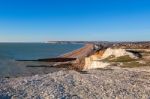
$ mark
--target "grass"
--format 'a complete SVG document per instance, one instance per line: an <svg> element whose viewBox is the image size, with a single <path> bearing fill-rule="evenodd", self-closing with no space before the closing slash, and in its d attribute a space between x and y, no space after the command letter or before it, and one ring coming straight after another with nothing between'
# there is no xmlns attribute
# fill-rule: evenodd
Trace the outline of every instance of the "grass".
<svg viewBox="0 0 150 99"><path fill-rule="evenodd" d="M131 56L125 55L127 56L123 56L115 58L114 56L111 56L103 60L103 61L112 62L128 62L135 61L137 60L130 57Z"/></svg>
<svg viewBox="0 0 150 99"><path fill-rule="evenodd" d="M136 61L131 61L133 62L129 62L123 63L123 66L121 67L126 67L130 68L139 67L146 66L150 66L150 62L146 62L145 64L140 63Z"/></svg>
<svg viewBox="0 0 150 99"><path fill-rule="evenodd" d="M127 56L122 56L114 59L110 61L115 62L128 62L135 61L137 60L130 57L131 56L125 55Z"/></svg>
<svg viewBox="0 0 150 99"><path fill-rule="evenodd" d="M141 54L143 55L141 56L150 56L150 52L145 52Z"/></svg>
<svg viewBox="0 0 150 99"><path fill-rule="evenodd" d="M117 63L115 64L119 63L123 63L121 66L121 67L126 68L130 68L139 67L146 66L150 66L150 61L146 61L141 58L139 59L134 59L127 55L125 56L123 56L115 58L114 56L111 56L103 60L103 61L115 63L113 64ZM142 60L146 62L144 64L142 63L137 62L140 60Z"/></svg>
<svg viewBox="0 0 150 99"><path fill-rule="evenodd" d="M113 55L112 55L108 57L102 60L102 61L109 62L116 57Z"/></svg>
<svg viewBox="0 0 150 99"><path fill-rule="evenodd" d="M150 51L140 50L134 50L136 49L130 51L135 51L139 53L143 56L144 55L145 56L149 56L150 55Z"/></svg>
<svg viewBox="0 0 150 99"><path fill-rule="evenodd" d="M125 63L124 63L122 67L126 67L131 68L143 66L144 65L138 62L134 61L133 62Z"/></svg>
<svg viewBox="0 0 150 99"><path fill-rule="evenodd" d="M126 68L143 67L141 66L150 66L150 61L149 60L145 60L145 58L142 58L145 56L149 56L150 54L150 52L142 50L141 51L137 51L143 56L140 58L138 59L134 59L129 56L129 55L118 57L113 56L109 56L108 58L102 60L102 61L114 63L115 64L122 63L121 67ZM137 61L145 61L145 63L141 63Z"/></svg>

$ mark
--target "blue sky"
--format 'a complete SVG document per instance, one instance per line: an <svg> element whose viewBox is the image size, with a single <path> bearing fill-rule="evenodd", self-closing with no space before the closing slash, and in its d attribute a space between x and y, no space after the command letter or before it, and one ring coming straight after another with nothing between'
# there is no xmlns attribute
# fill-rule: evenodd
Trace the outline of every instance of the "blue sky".
<svg viewBox="0 0 150 99"><path fill-rule="evenodd" d="M35 42L61 40L84 40L89 41L87 40L94 41L98 40L100 41L104 40L105 41L139 41L150 40L150 0L0 0L0 42Z"/></svg>

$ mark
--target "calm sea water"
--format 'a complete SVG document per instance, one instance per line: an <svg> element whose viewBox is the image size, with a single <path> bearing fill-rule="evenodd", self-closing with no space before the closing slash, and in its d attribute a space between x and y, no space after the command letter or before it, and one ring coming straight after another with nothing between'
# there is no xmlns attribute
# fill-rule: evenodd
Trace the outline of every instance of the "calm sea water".
<svg viewBox="0 0 150 99"><path fill-rule="evenodd" d="M60 55L74 50L82 47L84 45L80 44L58 44L40 43L0 43L0 77L5 77L10 76L8 77L15 76L20 76L36 74L42 74L57 71L59 70L57 68L53 68L43 67L46 65L50 65L50 63L42 62L25 62L15 61L18 60L31 60L36 59L47 58L56 57ZM26 67L29 66L44 66L42 67L33 67L35 68L31 67Z"/></svg>

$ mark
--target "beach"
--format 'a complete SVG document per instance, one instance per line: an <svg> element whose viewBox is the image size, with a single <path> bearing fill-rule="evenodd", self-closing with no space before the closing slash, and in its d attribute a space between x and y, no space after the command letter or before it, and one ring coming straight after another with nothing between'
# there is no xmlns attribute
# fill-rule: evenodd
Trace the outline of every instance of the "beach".
<svg viewBox="0 0 150 99"><path fill-rule="evenodd" d="M36 99L38 98L43 99L63 99L61 98L68 99L97 99L101 98L114 99L118 99L122 98L129 99L148 99L150 94L150 85L149 87L150 79L150 72L146 72L124 69L114 69L108 68L110 69L103 69L91 70L84 72L79 72L71 70L62 70L58 72L46 74L44 75L37 75L29 77L25 77L13 78L8 79L6 78L0 79L0 98L4 98L6 99L13 98L18 99L23 98Z"/></svg>
<svg viewBox="0 0 150 99"><path fill-rule="evenodd" d="M148 56L150 56L149 49L143 49L138 50L130 47L130 52L124 49L118 49L124 47L122 44L116 46L120 48L115 49L116 45L112 45L112 47L108 46L106 50L101 49L104 48L100 44L98 45L95 44L93 49L93 44L87 44L80 48L60 56L56 58L41 59L42 62L50 60L51 61L56 61L55 65L49 66L45 65L44 70L45 72L49 68L58 68L59 70L52 72L41 74L36 74L28 76L12 77L6 77L0 78L0 98L9 99L18 99L22 98L37 99L37 98L42 99L99 99L104 98L107 99L148 99L150 94L150 75L149 60ZM109 60L111 57L105 60L100 60L100 56L113 54L115 55L124 55L128 54L131 55L135 55L131 52L138 51L140 52L137 52L143 56L137 60L122 58L120 62L120 60L115 61ZM105 67L102 67L97 64L97 69L91 64L85 65L85 63L81 63L78 59L82 61L87 58L94 57L95 61L91 59L88 63L93 62L99 62L106 61L111 64ZM137 47L139 46L143 48L145 47L145 44L139 43L135 46ZM64 61L65 58L75 58L75 60L68 61ZM82 69L86 67L85 66L91 67L87 69ZM29 67L34 69L40 67ZM124 46L132 45L128 43ZM124 65L128 63L133 63L128 65ZM63 61L58 59L62 58ZM106 51L103 54L102 51ZM113 53L117 51L117 54ZM96 58L97 54L99 57ZM34 61L39 61L38 59ZM78 68L82 66L82 68ZM137 64L132 64L135 63Z"/></svg>
<svg viewBox="0 0 150 99"><path fill-rule="evenodd" d="M58 44L40 43L0 43L0 77L12 77L25 76L29 76L39 74L45 74L55 72L60 70L59 68L55 68L51 66L55 63L52 61L53 62L31 61L17 61L20 60L35 60L49 58L56 58L61 55L69 52L80 48L84 46L83 44Z"/></svg>

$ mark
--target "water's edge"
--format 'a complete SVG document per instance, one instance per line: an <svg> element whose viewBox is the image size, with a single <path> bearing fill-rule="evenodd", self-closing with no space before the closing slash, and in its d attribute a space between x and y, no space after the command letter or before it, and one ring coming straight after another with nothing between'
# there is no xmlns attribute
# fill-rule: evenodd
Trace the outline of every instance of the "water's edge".
<svg viewBox="0 0 150 99"><path fill-rule="evenodd" d="M56 62L55 58L57 58L57 55L59 56L62 54L59 54L55 55L56 57L53 58L49 57L50 58L46 58L36 59L39 61L25 61L26 58L23 58L24 61L16 61L20 58L13 60L15 59L11 59L5 60L7 59L1 59L1 57L0 58L0 77L10 78L11 77L29 76L36 75L36 74L40 75L41 74L45 74L55 72L63 69L61 68L56 68L52 65L58 61L58 58ZM63 54L73 51L77 49L79 49L85 45L81 44L83 45L75 44L71 44L73 45L67 44L61 44L60 49L58 45L57 49L59 49L55 52L62 53L61 49L65 51ZM8 50L8 52L9 52L11 48L15 49L14 45L17 45L15 44L8 44L7 46L4 44L0 44L0 52L1 50L0 56L4 55L3 54L3 52ZM26 47L23 46L21 42L21 44L19 42L19 47L17 49L18 53L20 54L23 49L23 51L27 51L29 50L27 46L30 46L27 44L25 44ZM42 50L40 51L44 51L46 48L46 51L50 52L49 55L49 56L54 54L55 50L51 53L52 52L48 50L47 47L44 47L44 45L39 45L43 47ZM38 45L39 44L32 45L29 45L33 48L31 55L31 57L33 52L34 55L34 49L35 51ZM16 55L14 51L12 49L11 53L9 53L7 54ZM48 44L47 46L52 45L53 50L54 49L53 46L55 47L54 44ZM24 57L26 56L22 55L18 57ZM67 47L72 47L72 46L74 47L70 49ZM70 61L70 59L64 59L69 61ZM42 61L46 59L48 61ZM71 60L74 60L73 57ZM27 48L27 50L24 49ZM44 54L46 54L45 51ZM40 54L38 55L43 55L41 54ZM35 59L34 59L32 60L37 60ZM3 48L6 47L5 49ZM20 47L21 46L21 49ZM72 49L74 50L71 50ZM50 59L52 60L49 60Z"/></svg>

